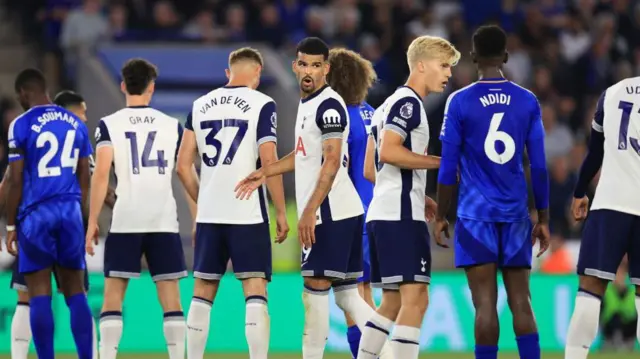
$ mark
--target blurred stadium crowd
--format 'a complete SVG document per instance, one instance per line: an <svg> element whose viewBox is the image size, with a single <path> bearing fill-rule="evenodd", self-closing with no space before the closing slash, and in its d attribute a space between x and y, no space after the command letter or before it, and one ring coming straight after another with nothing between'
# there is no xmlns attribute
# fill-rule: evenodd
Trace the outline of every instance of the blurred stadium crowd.
<svg viewBox="0 0 640 359"><path fill-rule="evenodd" d="M403 83L408 73L405 57L406 46L417 35L430 34L449 38L463 54L463 59L457 67L447 93L427 100L433 139L437 137L447 94L476 80L474 68L466 55L470 50L470 34L478 25L489 22L498 23L509 32L510 62L504 67L510 79L533 90L541 102L547 135L546 148L551 174L551 208L553 231L558 238L575 237L579 229L567 216L577 170L585 154L587 137L597 97L606 87L622 78L637 75L640 70L640 1L630 0L296 0L48 0L16 1L6 0L5 5L22 21L25 36L38 43L47 64L42 64L55 87L73 87L73 49L78 46L97 46L105 42L199 42L212 45L254 42L267 43L283 52L290 52L297 41L306 36L320 36L334 46L344 46L356 50L373 62L380 80L368 100L374 107L397 86ZM19 111L9 98L0 102L0 115L12 117Z"/></svg>

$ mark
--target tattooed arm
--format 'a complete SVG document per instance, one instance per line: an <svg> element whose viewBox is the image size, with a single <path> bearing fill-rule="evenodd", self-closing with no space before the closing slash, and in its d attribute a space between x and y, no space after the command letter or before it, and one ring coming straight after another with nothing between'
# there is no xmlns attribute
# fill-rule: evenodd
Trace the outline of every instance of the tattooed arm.
<svg viewBox="0 0 640 359"><path fill-rule="evenodd" d="M341 158L342 138L330 138L323 141L323 155L324 159L316 186L306 206L305 211L309 211L315 213L328 194L331 188L341 164Z"/></svg>

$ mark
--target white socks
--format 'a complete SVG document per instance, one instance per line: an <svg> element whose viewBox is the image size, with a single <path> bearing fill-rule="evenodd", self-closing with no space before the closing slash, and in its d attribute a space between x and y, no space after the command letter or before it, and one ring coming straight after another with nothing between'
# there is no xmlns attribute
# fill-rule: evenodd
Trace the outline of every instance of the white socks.
<svg viewBox="0 0 640 359"><path fill-rule="evenodd" d="M361 337L357 359L376 359L381 353L382 349L386 342L390 331L394 324L395 323L391 320L382 316L376 312L372 316L361 331L362 335ZM395 357L399 359L402 357Z"/></svg>
<svg viewBox="0 0 640 359"><path fill-rule="evenodd" d="M305 312L305 318L303 334L303 359L322 359L329 332L329 289L325 290L317 290L305 286L303 294L303 301Z"/></svg>
<svg viewBox="0 0 640 359"><path fill-rule="evenodd" d="M575 302L575 306L569 327L566 340L565 359L586 359L588 355L590 347L597 336L600 313L601 299L589 293L579 290ZM635 304L638 305L638 299Z"/></svg>
<svg viewBox="0 0 640 359"><path fill-rule="evenodd" d="M119 343L122 336L123 326L122 313L118 311L110 311L101 313L99 326L101 343L100 341L100 359L116 359Z"/></svg>
<svg viewBox="0 0 640 359"><path fill-rule="evenodd" d="M369 319L373 316L375 311L371 308L359 294L355 284L353 286L349 285L345 286L338 286L334 287L335 300L338 307L349 314L353 319L360 330L362 330Z"/></svg>
<svg viewBox="0 0 640 359"><path fill-rule="evenodd" d="M94 319L92 315L91 321L92 320L93 343L93 358L96 359L98 358L98 340L96 324Z"/></svg>
<svg viewBox="0 0 640 359"><path fill-rule="evenodd" d="M27 359L30 345L32 337L30 325L30 309L28 303L18 302L14 314L11 325L11 359Z"/></svg>
<svg viewBox="0 0 640 359"><path fill-rule="evenodd" d="M266 298L262 296L250 296L246 298L245 327L245 334L249 349L250 359L267 359L270 339L270 319L268 311Z"/></svg>
<svg viewBox="0 0 640 359"><path fill-rule="evenodd" d="M396 325L393 331L391 346L393 353L396 358L409 359L418 359L420 347L419 344L420 332L420 328L401 325Z"/></svg>
<svg viewBox="0 0 640 359"><path fill-rule="evenodd" d="M193 297L190 306L187 318L187 359L203 359L209 333L211 307L213 303L203 298Z"/></svg>
<svg viewBox="0 0 640 359"><path fill-rule="evenodd" d="M184 359L185 354L185 336L186 326L183 313L182 311L164 312L163 330L169 355L169 359Z"/></svg>

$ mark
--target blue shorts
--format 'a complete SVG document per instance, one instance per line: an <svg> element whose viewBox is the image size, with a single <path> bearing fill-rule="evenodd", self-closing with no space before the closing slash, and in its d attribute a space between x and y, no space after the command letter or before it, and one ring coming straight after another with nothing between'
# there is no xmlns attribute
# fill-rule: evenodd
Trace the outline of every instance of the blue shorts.
<svg viewBox="0 0 640 359"><path fill-rule="evenodd" d="M142 255L144 255L151 275L154 281L181 279L187 276L186 266L181 238L179 233L157 232L155 233L109 233L105 242L104 265L105 277L124 278L136 278L140 276Z"/></svg>
<svg viewBox="0 0 640 359"><path fill-rule="evenodd" d="M458 218L455 227L454 250L456 267L461 268L492 263L496 263L499 268L531 268L532 256L532 222L528 219L517 222L488 222L462 218Z"/></svg>
<svg viewBox="0 0 640 359"><path fill-rule="evenodd" d="M301 272L303 277L322 277L340 280L346 279L355 280L363 275L362 268L362 239L363 215L335 221L327 221L315 227L315 237L316 241L311 248L302 247Z"/></svg>
<svg viewBox="0 0 640 359"><path fill-rule="evenodd" d="M387 221L376 220L367 223L371 260L371 286L386 289L398 289L400 284L407 283L429 283L431 271L431 253L429 232L426 222L413 220Z"/></svg>
<svg viewBox="0 0 640 359"><path fill-rule="evenodd" d="M270 282L272 273L272 262L271 245L269 224L266 222L254 224L234 224L196 223L196 240L194 252L194 277L209 280L220 280L226 271L230 259L235 274L238 279L257 278L263 278Z"/></svg>
<svg viewBox="0 0 640 359"><path fill-rule="evenodd" d="M29 212L21 218L17 226L18 249L20 254L19 273L29 273L52 267L56 265L64 268L81 270L86 268L85 261L85 233L80 202L73 199L59 199L44 202L36 206Z"/></svg>
<svg viewBox="0 0 640 359"><path fill-rule="evenodd" d="M362 237L363 257L363 272L362 276L358 278L358 283L371 283L370 274L371 266L370 251L368 235L364 232Z"/></svg>
<svg viewBox="0 0 640 359"><path fill-rule="evenodd" d="M10 288L19 291L26 292L28 291L24 275L20 273L18 269L19 265L19 256L14 262L12 270L12 275L10 284ZM85 267L84 274L84 283L85 291L88 292L89 290L89 284L88 271ZM60 286L58 277L54 266L53 271L54 279L57 287L60 291Z"/></svg>
<svg viewBox="0 0 640 359"><path fill-rule="evenodd" d="M583 231L583 238L581 244L577 269L578 274L592 276L611 281L615 279L618 268L625 254L628 254L629 274L632 284L640 286L640 217L622 212L604 209L600 209L589 212Z"/></svg>

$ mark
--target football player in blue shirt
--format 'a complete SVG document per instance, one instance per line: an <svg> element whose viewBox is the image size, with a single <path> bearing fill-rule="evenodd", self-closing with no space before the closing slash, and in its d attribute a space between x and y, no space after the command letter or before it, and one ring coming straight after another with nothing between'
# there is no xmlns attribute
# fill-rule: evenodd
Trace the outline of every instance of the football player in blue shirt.
<svg viewBox="0 0 640 359"><path fill-rule="evenodd" d="M9 187L7 202L7 250L15 255L20 251L19 272L24 274L30 299L30 320L34 343L39 359L54 359L54 324L53 320L51 275L54 265L71 314L71 328L76 343L79 359L89 359L93 356L92 318L84 288L85 251L82 204L86 202L89 179L89 157L92 152L86 125L70 111L52 104L47 93L44 75L36 69L26 69L18 75L15 82L15 90L21 104L27 111L11 123L8 134L10 171L8 178Z"/></svg>
<svg viewBox="0 0 640 359"><path fill-rule="evenodd" d="M373 194L373 184L364 177L364 166L368 135L371 124L371 117L374 110L365 100L369 90L373 85L377 78L375 71L371 63L353 51L341 48L330 49L329 58L330 71L327 77L327 82L345 101L350 120L350 129L347 142L348 146L349 175L360 197L365 211L365 215ZM365 226L363 226L363 276L357 279L359 293L370 306L375 309L370 283L369 243ZM355 322L345 313L346 320L348 325L347 338L354 359L357 355L361 334Z"/></svg>
<svg viewBox="0 0 640 359"><path fill-rule="evenodd" d="M448 237L446 215L452 202L458 174L460 178L455 236L455 266L465 269L476 312L475 325L476 359L497 359L499 328L497 308L497 270L502 271L515 331L520 357L530 359L540 359L539 337L530 300L529 280L532 256L532 237L540 241L540 255L548 248L549 230L548 224L549 183L544 151L544 134L539 103L533 93L505 79L500 68L508 59L505 31L496 26L482 26L473 35L473 60L477 67L480 80L449 95L445 109L445 117L440 136L442 143L442 154L437 199L438 205L435 232L437 244L447 247L441 235ZM531 177L539 223L532 227L527 204L528 193L523 162L526 147L530 161Z"/></svg>

